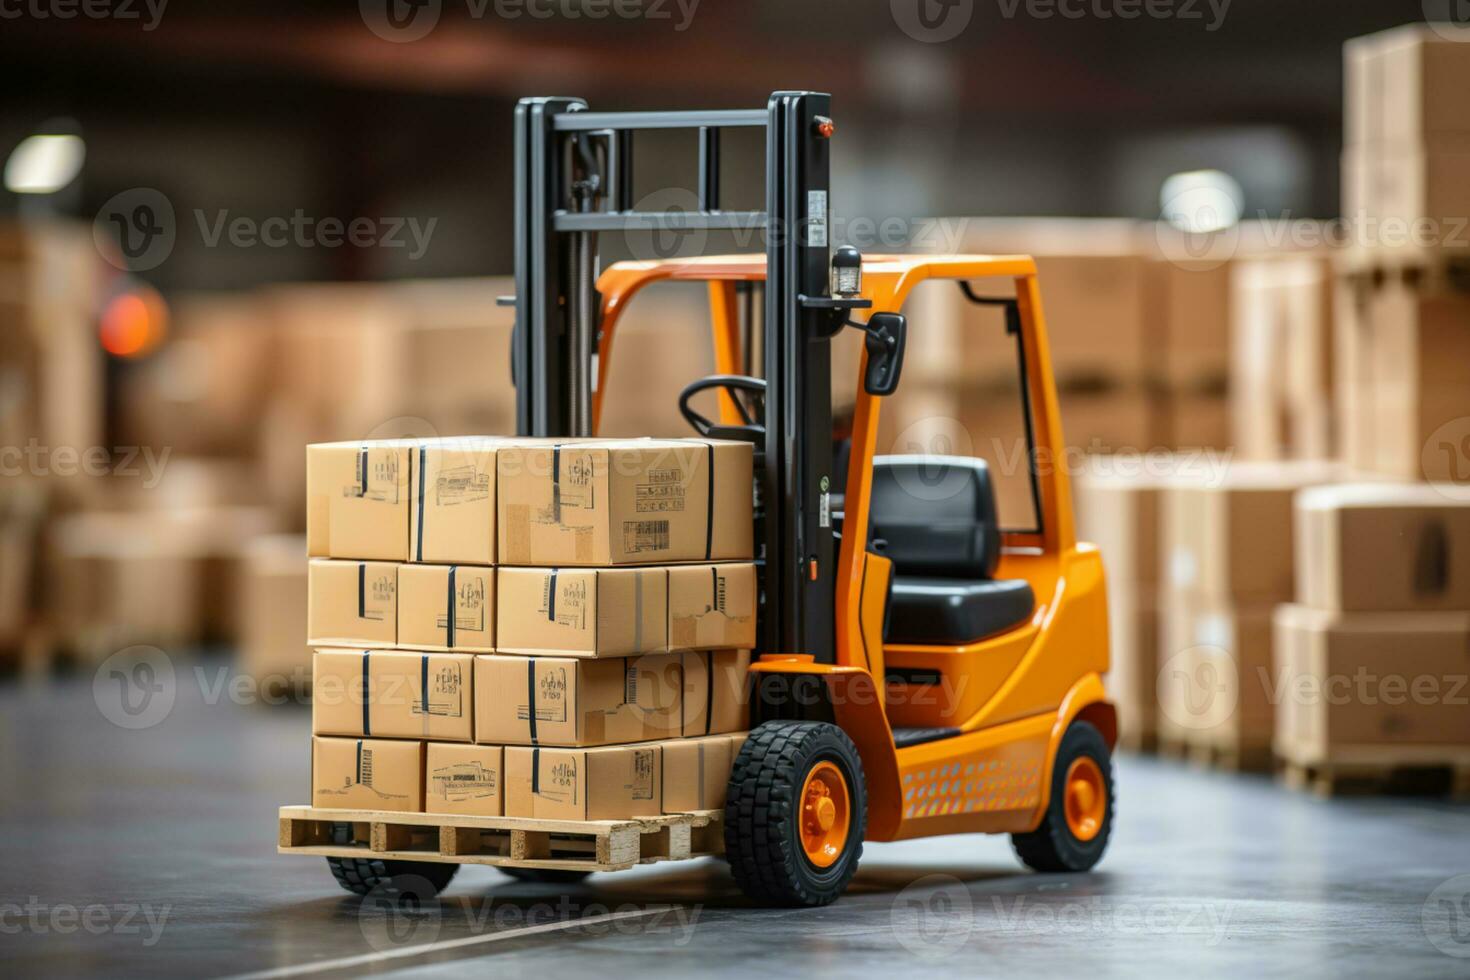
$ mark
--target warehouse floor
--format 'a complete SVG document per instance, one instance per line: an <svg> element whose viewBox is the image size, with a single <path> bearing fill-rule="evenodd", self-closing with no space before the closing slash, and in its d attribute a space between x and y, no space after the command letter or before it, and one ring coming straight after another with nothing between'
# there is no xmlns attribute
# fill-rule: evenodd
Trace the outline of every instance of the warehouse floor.
<svg viewBox="0 0 1470 980"><path fill-rule="evenodd" d="M440 902L412 915L388 915L338 890L323 861L275 854L276 806L306 801L309 711L248 704L249 690L225 688L225 662L205 660L178 670L172 709L153 727L131 731L108 722L98 704L116 717L116 694L105 676L95 695L91 677L0 689L0 963L10 975L282 976L376 972L450 975L471 967L518 975L611 974L897 975L908 969L1035 975L1298 976L1302 974L1444 976L1470 972L1469 876L1470 809L1426 801L1321 801L1282 790L1264 779L1227 777L1133 756L1118 760L1119 820L1110 853L1091 876L1044 877L1022 872L1003 838L964 837L870 846L851 892L831 908L802 912L755 909L741 899L721 862L706 860L599 876L571 889L520 884L484 867L464 869Z"/></svg>

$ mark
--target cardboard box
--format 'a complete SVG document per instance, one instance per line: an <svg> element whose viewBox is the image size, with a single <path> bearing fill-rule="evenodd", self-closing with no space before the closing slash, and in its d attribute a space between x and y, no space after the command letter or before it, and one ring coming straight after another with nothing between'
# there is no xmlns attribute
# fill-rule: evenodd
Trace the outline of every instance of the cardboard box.
<svg viewBox="0 0 1470 980"><path fill-rule="evenodd" d="M1183 457L1153 455L1142 457L1102 457L1089 460L1073 481L1076 525L1079 538L1099 545L1110 590L1115 583L1125 582L1150 591L1161 583L1160 554L1161 493L1172 479L1187 477L1205 478L1207 474Z"/></svg>
<svg viewBox="0 0 1470 980"><path fill-rule="evenodd" d="M605 820L658 815L662 812L661 746L652 744L584 749L507 747L505 751L506 789L506 816L574 820Z"/></svg>
<svg viewBox="0 0 1470 980"><path fill-rule="evenodd" d="M410 653L405 651L321 649L313 657L313 734L398 738L416 738L469 742L473 737L473 699L474 661L472 655L455 653Z"/></svg>
<svg viewBox="0 0 1470 980"><path fill-rule="evenodd" d="M501 653L546 654L585 657L616 657L668 650L669 576L664 568L542 569L499 568L497 578L497 648Z"/></svg>
<svg viewBox="0 0 1470 980"><path fill-rule="evenodd" d="M1150 747L1157 735L1158 693L1157 685L1160 668L1160 617L1156 591L1110 580L1108 588L1110 664L1105 680L1106 689L1117 707L1120 741L1126 747L1137 749Z"/></svg>
<svg viewBox="0 0 1470 980"><path fill-rule="evenodd" d="M1157 723L1160 735L1190 745L1209 746L1259 755L1270 746L1273 728L1271 602L1232 604L1211 598L1174 593L1161 596L1161 640L1158 682L1159 713Z"/></svg>
<svg viewBox="0 0 1470 980"><path fill-rule="evenodd" d="M414 453L414 491L410 499L410 553L413 561L453 564L494 564L496 557L496 449L501 441L483 436L421 441Z"/></svg>
<svg viewBox="0 0 1470 980"><path fill-rule="evenodd" d="M415 486L413 468L416 444L413 440L383 440L316 444L307 447L307 522L309 556L368 560L407 561L410 557L409 544L410 488Z"/></svg>
<svg viewBox="0 0 1470 980"><path fill-rule="evenodd" d="M752 649L756 644L757 581L755 565L748 563L727 563L710 565L671 566L668 570L668 649L673 650Z"/></svg>
<svg viewBox="0 0 1470 980"><path fill-rule="evenodd" d="M322 808L377 810L399 812L423 812L425 745L419 741L314 737L312 741L312 806Z"/></svg>
<svg viewBox="0 0 1470 980"><path fill-rule="evenodd" d="M399 565L392 562L352 561L324 559L312 559L309 564L308 642L312 645L348 645L390 647L397 644L397 602Z"/></svg>
<svg viewBox="0 0 1470 980"><path fill-rule="evenodd" d="M478 656L475 661L475 741L482 743L558 746L597 746L663 739L681 730L683 685L679 654L652 654L639 657L593 660L559 657Z"/></svg>
<svg viewBox="0 0 1470 980"><path fill-rule="evenodd" d="M1470 741L1470 713L1464 706L1465 677L1470 673L1470 613L1341 613L1288 604L1278 607L1275 614L1275 682L1282 691L1274 738L1277 753L1291 761L1307 764L1329 761L1343 749L1445 745L1463 749Z"/></svg>
<svg viewBox="0 0 1470 980"><path fill-rule="evenodd" d="M490 653L495 650L495 568L474 565L447 565L406 564L398 566L397 589L397 645L407 649L460 651Z"/></svg>
<svg viewBox="0 0 1470 980"><path fill-rule="evenodd" d="M429 742L427 748L425 798L425 812L487 816L501 816L504 811L504 750L499 746Z"/></svg>
<svg viewBox="0 0 1470 980"><path fill-rule="evenodd" d="M1414 142L1432 136L1470 133L1470 106L1466 105L1463 94L1470 89L1470 44L1448 39L1423 23L1378 34L1381 78L1382 120L1382 140L1392 143Z"/></svg>
<svg viewBox="0 0 1470 980"><path fill-rule="evenodd" d="M311 653L306 641L308 630L308 561L305 554L305 540L303 535L265 535L251 540L243 549L241 586L237 619L240 625L239 664L244 673L274 690L280 688L301 689L309 685L312 671Z"/></svg>
<svg viewBox="0 0 1470 980"><path fill-rule="evenodd" d="M751 652L726 650L677 654L683 679L678 730L683 736L688 737L735 732L749 728L750 679L748 673L751 660Z"/></svg>
<svg viewBox="0 0 1470 980"><path fill-rule="evenodd" d="M749 443L715 440L574 441L552 446L506 446L497 452L499 557L503 565L600 566L707 560L750 560L753 556L753 447Z"/></svg>
<svg viewBox="0 0 1470 980"><path fill-rule="evenodd" d="M737 746L729 734L705 737L670 740L660 743L662 758L663 813L679 813L701 810L723 809L734 756Z"/></svg>
<svg viewBox="0 0 1470 980"><path fill-rule="evenodd" d="M1336 472L1332 464L1311 462L1233 463L1222 476L1198 482L1174 482L1163 491L1163 539L1166 586L1173 591L1232 601L1287 601L1294 592L1292 496L1298 488L1331 481Z"/></svg>
<svg viewBox="0 0 1470 980"><path fill-rule="evenodd" d="M1313 608L1342 611L1470 611L1470 500L1455 499L1433 486L1414 484L1353 484L1314 487L1296 496L1297 601Z"/></svg>

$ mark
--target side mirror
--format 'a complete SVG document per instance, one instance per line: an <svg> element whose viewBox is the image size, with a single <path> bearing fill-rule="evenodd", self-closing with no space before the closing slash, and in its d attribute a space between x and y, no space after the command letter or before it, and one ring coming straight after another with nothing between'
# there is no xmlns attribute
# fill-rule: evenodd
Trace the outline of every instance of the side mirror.
<svg viewBox="0 0 1470 980"><path fill-rule="evenodd" d="M866 335L865 342L868 358L863 387L868 394L881 397L890 395L897 389L904 357L906 341L906 320L903 315L894 313L873 313L865 326Z"/></svg>

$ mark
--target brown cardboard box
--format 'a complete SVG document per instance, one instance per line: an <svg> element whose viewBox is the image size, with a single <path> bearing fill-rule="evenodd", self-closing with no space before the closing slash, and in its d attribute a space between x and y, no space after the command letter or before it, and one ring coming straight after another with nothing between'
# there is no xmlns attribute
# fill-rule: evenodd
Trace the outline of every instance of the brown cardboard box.
<svg viewBox="0 0 1470 980"><path fill-rule="evenodd" d="M1154 259L1150 264L1149 349L1149 378L1164 390L1192 390L1218 388L1229 370L1231 256L1206 254L1196 258L1180 258L1193 254L1187 249L1180 253L1169 237L1160 245L1166 257Z"/></svg>
<svg viewBox="0 0 1470 980"><path fill-rule="evenodd" d="M1274 620L1276 655L1273 681L1281 692L1275 739L1276 753L1291 761L1304 764L1327 762L1354 749L1379 747L1454 746L1461 752L1470 741L1470 714L1464 707L1465 676L1470 672L1470 613L1340 613L1287 604L1277 608Z"/></svg>
<svg viewBox="0 0 1470 980"><path fill-rule="evenodd" d="M482 743L564 746L595 746L645 741L668 737L681 729L682 683L678 654L651 654L640 657L593 660L557 657L478 656L475 662L476 722L475 741ZM535 705L534 724L527 706L533 696Z"/></svg>
<svg viewBox="0 0 1470 980"><path fill-rule="evenodd" d="M668 570L668 648L672 650L753 649L756 641L756 567L749 563L725 563L712 565L671 566Z"/></svg>
<svg viewBox="0 0 1470 980"><path fill-rule="evenodd" d="M383 440L316 444L307 447L307 522L309 556L372 560L409 561L409 515L416 443L412 440Z"/></svg>
<svg viewBox="0 0 1470 980"><path fill-rule="evenodd" d="M1470 108L1462 97L1470 88L1470 45L1444 37L1424 23L1395 29L1376 35L1382 86L1381 97L1382 140L1391 143L1407 143L1438 135L1470 134Z"/></svg>
<svg viewBox="0 0 1470 980"><path fill-rule="evenodd" d="M715 440L610 440L569 442L554 446L505 446L497 452L499 558L503 565L600 566L718 559L748 560L753 557L752 505L753 448L749 443Z"/></svg>
<svg viewBox="0 0 1470 980"><path fill-rule="evenodd" d="M1470 611L1470 500L1450 498L1442 489L1417 484L1353 484L1316 487L1300 492L1296 498L1297 602L1319 609L1357 611Z"/></svg>
<svg viewBox="0 0 1470 980"><path fill-rule="evenodd" d="M495 568L474 565L405 564L398 567L397 588L397 645L407 649L450 650L487 653L495 651Z"/></svg>
<svg viewBox="0 0 1470 980"><path fill-rule="evenodd" d="M660 743L662 757L663 813L676 813L723 808L736 746L729 734L705 737L670 740Z"/></svg>
<svg viewBox="0 0 1470 980"><path fill-rule="evenodd" d="M397 621L398 563L388 562L312 559L309 564L308 642L312 645L359 645L389 647L397 644Z"/></svg>
<svg viewBox="0 0 1470 980"><path fill-rule="evenodd" d="M584 657L615 657L667 650L668 646L668 574L664 568L544 569L499 568L497 578L497 649L502 653L539 654L551 653Z"/></svg>
<svg viewBox="0 0 1470 980"><path fill-rule="evenodd" d="M751 658L750 651L722 651L678 653L683 677L678 730L686 737L736 732L749 728L749 705L750 687L748 674Z"/></svg>
<svg viewBox="0 0 1470 980"><path fill-rule="evenodd" d="M239 663L243 673L272 688L302 689L309 684L312 670L311 655L306 639L308 628L308 563L305 553L305 540L303 535L265 535L251 540L243 548L243 569L237 620L240 626Z"/></svg>
<svg viewBox="0 0 1470 980"><path fill-rule="evenodd" d="M661 747L656 744L583 749L510 747L505 748L506 793L506 816L574 820L605 820L657 815L661 814Z"/></svg>
<svg viewBox="0 0 1470 980"><path fill-rule="evenodd" d="M427 748L425 795L425 812L491 816L501 816L504 811L503 749L499 746L429 742Z"/></svg>
<svg viewBox="0 0 1470 980"><path fill-rule="evenodd" d="M1171 480L1192 476L1203 479L1209 475L1185 458L1160 454L1136 457L1104 457L1091 459L1073 481L1077 536L1100 546L1110 589L1114 583L1125 582L1150 589L1160 584L1162 576L1159 569L1161 493Z"/></svg>
<svg viewBox="0 0 1470 980"><path fill-rule="evenodd" d="M1145 587L1110 581L1108 586L1110 667L1105 679L1106 687L1117 707L1120 741L1126 747L1136 749L1149 747L1157 734L1158 693L1157 684L1160 667L1159 611L1156 592Z"/></svg>
<svg viewBox="0 0 1470 980"><path fill-rule="evenodd" d="M1272 739L1273 712L1271 678L1271 603L1230 604L1206 597L1174 593L1162 596L1158 728L1161 736L1189 744L1247 753L1260 760Z"/></svg>
<svg viewBox="0 0 1470 980"><path fill-rule="evenodd" d="M425 745L419 741L314 737L312 741L312 806L320 808L376 810L399 812L423 812Z"/></svg>
<svg viewBox="0 0 1470 980"><path fill-rule="evenodd" d="M1297 489L1331 480L1336 471L1332 464L1311 462L1233 463L1220 478L1197 482L1175 482L1164 490L1162 500L1164 561L1167 587L1174 591L1233 601L1286 601L1293 593L1294 584L1292 496Z"/></svg>
<svg viewBox="0 0 1470 980"><path fill-rule="evenodd" d="M313 660L313 734L400 738L417 738L469 742L473 736L473 656L459 653L410 653L405 651L322 649L315 652Z"/></svg>
<svg viewBox="0 0 1470 980"><path fill-rule="evenodd" d="M487 437L466 437L422 441L415 450L413 492L410 499L410 553L413 561L455 564L494 564L496 556L496 449L501 441Z"/></svg>

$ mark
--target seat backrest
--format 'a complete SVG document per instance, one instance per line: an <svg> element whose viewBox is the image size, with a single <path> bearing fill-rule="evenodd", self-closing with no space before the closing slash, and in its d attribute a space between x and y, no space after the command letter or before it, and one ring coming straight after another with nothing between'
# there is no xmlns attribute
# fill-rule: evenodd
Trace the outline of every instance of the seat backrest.
<svg viewBox="0 0 1470 980"><path fill-rule="evenodd" d="M904 455L874 457L870 511L872 537L883 541L882 553L893 561L896 574L975 579L992 578L999 560L1001 542L994 493L985 460L965 457Z"/></svg>

